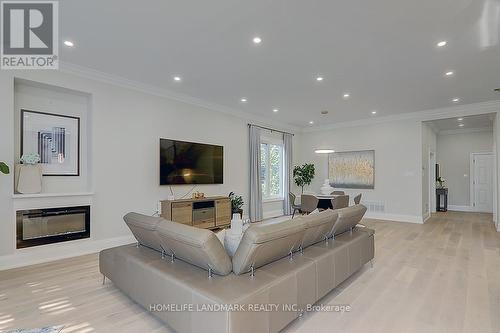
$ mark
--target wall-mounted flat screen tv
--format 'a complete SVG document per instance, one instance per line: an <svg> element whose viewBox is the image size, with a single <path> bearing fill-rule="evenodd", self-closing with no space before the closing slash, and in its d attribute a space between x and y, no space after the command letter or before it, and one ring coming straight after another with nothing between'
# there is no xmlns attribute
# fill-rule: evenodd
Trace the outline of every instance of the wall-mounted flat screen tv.
<svg viewBox="0 0 500 333"><path fill-rule="evenodd" d="M160 139L160 185L200 184L223 184L223 146L205 144L165 139Z"/></svg>

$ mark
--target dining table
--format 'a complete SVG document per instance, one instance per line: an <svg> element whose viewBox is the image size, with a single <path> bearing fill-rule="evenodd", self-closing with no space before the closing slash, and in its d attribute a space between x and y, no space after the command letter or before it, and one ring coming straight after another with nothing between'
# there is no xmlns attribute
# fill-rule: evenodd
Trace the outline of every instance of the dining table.
<svg viewBox="0 0 500 333"><path fill-rule="evenodd" d="M318 199L318 203L317 208L320 209L329 209L327 208L333 209L331 200L334 198L340 196L338 195L328 194L328 195L313 193L312 194Z"/></svg>

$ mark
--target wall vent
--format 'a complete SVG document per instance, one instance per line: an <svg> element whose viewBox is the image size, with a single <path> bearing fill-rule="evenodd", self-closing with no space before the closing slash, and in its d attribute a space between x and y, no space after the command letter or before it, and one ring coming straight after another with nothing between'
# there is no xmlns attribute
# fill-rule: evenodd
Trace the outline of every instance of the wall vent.
<svg viewBox="0 0 500 333"><path fill-rule="evenodd" d="M362 204L366 206L368 211L368 212L375 213L384 213L385 211L385 203L380 201L362 201Z"/></svg>

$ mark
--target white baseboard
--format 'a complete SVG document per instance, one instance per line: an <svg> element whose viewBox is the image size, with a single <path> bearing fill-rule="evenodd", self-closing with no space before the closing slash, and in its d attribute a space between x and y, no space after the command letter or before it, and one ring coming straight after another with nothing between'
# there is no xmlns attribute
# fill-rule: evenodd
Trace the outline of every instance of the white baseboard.
<svg viewBox="0 0 500 333"><path fill-rule="evenodd" d="M431 213L427 212L429 213L426 213L423 217L423 223L426 223L431 217Z"/></svg>
<svg viewBox="0 0 500 333"><path fill-rule="evenodd" d="M422 216L402 215L398 214L380 213L375 213L367 212L365 216L367 218L385 220L389 221L402 222L421 224L425 223L424 222Z"/></svg>
<svg viewBox="0 0 500 333"><path fill-rule="evenodd" d="M282 208L281 210L268 211L264 211L263 214L263 218L266 219L277 217L284 216Z"/></svg>
<svg viewBox="0 0 500 333"><path fill-rule="evenodd" d="M123 236L114 238L99 240L85 239L28 248L16 250L13 254L0 256L0 270L8 269L37 264L88 254L96 253L104 249L136 242L134 236Z"/></svg>
<svg viewBox="0 0 500 333"><path fill-rule="evenodd" d="M469 212L473 212L474 210L472 206L468 206L452 205L448 205L448 210L452 211Z"/></svg>

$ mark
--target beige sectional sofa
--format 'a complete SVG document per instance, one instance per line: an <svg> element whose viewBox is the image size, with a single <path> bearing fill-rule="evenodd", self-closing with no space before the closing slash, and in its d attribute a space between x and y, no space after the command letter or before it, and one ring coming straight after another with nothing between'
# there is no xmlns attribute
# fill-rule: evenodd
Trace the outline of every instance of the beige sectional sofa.
<svg viewBox="0 0 500 333"><path fill-rule="evenodd" d="M138 245L129 245L103 250L100 254L100 272L123 292L178 332L234 332L241 333L278 332L303 313L306 308L315 303L364 265L374 258L374 232L367 228L356 227L367 210L363 205L357 205L334 211L330 210L278 223L252 225L245 233L233 259L228 256L218 238L213 232L135 213L127 214L124 219L138 241Z"/></svg>

